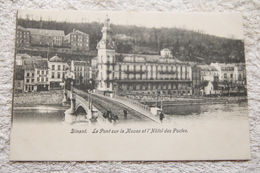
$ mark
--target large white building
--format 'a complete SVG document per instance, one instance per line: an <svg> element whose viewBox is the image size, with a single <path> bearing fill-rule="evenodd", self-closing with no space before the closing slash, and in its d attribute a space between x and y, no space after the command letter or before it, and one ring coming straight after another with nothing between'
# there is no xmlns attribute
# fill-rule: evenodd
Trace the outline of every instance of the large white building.
<svg viewBox="0 0 260 173"><path fill-rule="evenodd" d="M72 60L71 63L71 70L75 75L75 85L86 85L88 80L91 78L93 77L91 77L90 68L90 64L86 61L76 61Z"/></svg>
<svg viewBox="0 0 260 173"><path fill-rule="evenodd" d="M115 49L116 49L114 41L112 39L112 31L110 25L110 20L107 18L104 23L104 27L102 29L102 38L97 45L98 53L97 59L92 60L97 62L95 71L96 75L97 90L104 91L116 92L120 94L132 94L136 93L147 94L154 94L158 92L166 94L180 95L185 94L191 94L192 91L191 86L192 72L189 64L179 61L173 58L169 49L163 49L161 52L162 56L156 55L143 55L129 54L117 55Z"/></svg>
<svg viewBox="0 0 260 173"><path fill-rule="evenodd" d="M48 62L49 74L50 87L54 89L56 88L60 88L61 87L60 85L63 81L66 68L68 68L69 67L66 61L65 61L61 58L57 56L53 56L55 57L50 58Z"/></svg>
<svg viewBox="0 0 260 173"><path fill-rule="evenodd" d="M245 68L245 64L243 63L234 64L218 63L211 63L210 66L212 66L216 68L218 70L219 74L219 80L222 81L226 81L234 83L237 81L245 81L246 79Z"/></svg>

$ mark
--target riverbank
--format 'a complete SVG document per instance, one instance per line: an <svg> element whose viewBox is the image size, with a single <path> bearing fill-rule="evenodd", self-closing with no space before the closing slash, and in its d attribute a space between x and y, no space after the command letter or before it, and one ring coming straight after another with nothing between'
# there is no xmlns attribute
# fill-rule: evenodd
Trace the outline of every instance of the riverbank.
<svg viewBox="0 0 260 173"><path fill-rule="evenodd" d="M163 105L188 105L205 104L229 104L236 103L247 104L247 97L201 97L199 98L182 98L166 99L162 99ZM155 106L156 104L156 99L154 100L139 101L143 104L150 106ZM161 103L161 99L158 99L157 101L157 105L160 105Z"/></svg>
<svg viewBox="0 0 260 173"><path fill-rule="evenodd" d="M53 90L51 91L45 91L29 93L24 93L14 94L14 105L57 105L61 104L63 97L63 91L61 90Z"/></svg>

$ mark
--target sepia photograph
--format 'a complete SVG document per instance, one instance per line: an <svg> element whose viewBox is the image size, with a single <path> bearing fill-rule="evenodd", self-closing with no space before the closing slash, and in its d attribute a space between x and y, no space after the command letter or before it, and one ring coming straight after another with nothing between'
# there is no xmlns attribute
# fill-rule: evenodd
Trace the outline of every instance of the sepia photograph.
<svg viewBox="0 0 260 173"><path fill-rule="evenodd" d="M15 43L13 90L13 98L10 160L17 161L136 161L195 160L250 160L250 145L248 115L247 82L245 58L242 15L238 13L194 13L110 11L85 11L29 10L22 9L17 12Z"/></svg>

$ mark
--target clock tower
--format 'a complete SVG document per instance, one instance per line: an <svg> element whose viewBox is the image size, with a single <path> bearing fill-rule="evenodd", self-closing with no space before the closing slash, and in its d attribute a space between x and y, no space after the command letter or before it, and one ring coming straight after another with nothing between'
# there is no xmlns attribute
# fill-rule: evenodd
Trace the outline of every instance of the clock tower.
<svg viewBox="0 0 260 173"><path fill-rule="evenodd" d="M110 25L110 20L107 16L104 22L104 25L101 31L102 33L102 37L100 41L98 42L97 46L98 52L97 71L97 82L98 84L97 89L101 91L113 91L114 72L115 62L115 43L112 39L112 31Z"/></svg>

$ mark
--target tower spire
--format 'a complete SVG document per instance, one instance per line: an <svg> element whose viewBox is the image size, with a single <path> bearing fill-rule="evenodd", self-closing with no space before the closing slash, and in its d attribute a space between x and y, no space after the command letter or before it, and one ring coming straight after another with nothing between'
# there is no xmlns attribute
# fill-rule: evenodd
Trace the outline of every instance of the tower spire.
<svg viewBox="0 0 260 173"><path fill-rule="evenodd" d="M110 26L110 20L107 14L106 17L106 18L104 22L104 25L101 31L102 33L102 37L100 41L99 41L97 45L97 49L110 49L114 50L115 48L115 44L112 38L112 30Z"/></svg>
<svg viewBox="0 0 260 173"><path fill-rule="evenodd" d="M98 68L97 78L98 84L97 89L103 91L113 91L114 87L114 65L112 65L115 61L115 53L116 55L115 48L115 43L112 38L112 30L110 26L110 20L108 16L109 15L107 15L104 21L104 25L101 31L102 33L102 37L100 41L98 42L97 47L98 51L98 55L97 70Z"/></svg>

